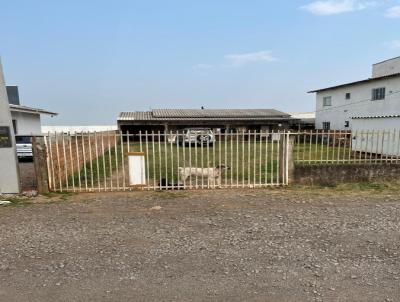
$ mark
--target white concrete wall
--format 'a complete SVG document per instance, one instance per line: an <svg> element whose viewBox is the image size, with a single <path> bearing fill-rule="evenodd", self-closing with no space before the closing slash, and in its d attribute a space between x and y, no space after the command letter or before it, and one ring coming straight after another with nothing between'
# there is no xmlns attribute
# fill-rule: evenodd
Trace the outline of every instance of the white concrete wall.
<svg viewBox="0 0 400 302"><path fill-rule="evenodd" d="M353 140L352 149L355 151L359 151L390 156L400 156L400 117L395 117L391 118L378 118L358 119L354 119L352 133Z"/></svg>
<svg viewBox="0 0 400 302"><path fill-rule="evenodd" d="M392 59L379 63L373 65L372 76L373 77L378 77L390 75L396 73L400 73L400 57Z"/></svg>
<svg viewBox="0 0 400 302"><path fill-rule="evenodd" d="M17 158L15 144L14 134L12 124L9 104L6 89L2 68L1 61L0 64L0 126L5 126L10 128L12 143L11 147L0 148L0 193L20 193L19 178L19 172L17 166Z"/></svg>
<svg viewBox="0 0 400 302"><path fill-rule="evenodd" d="M397 130L395 131L400 131L400 117L388 117L384 118L372 118L358 119L354 119L352 122L353 126L352 131L356 131L373 130L379 131L383 130L392 131Z"/></svg>
<svg viewBox="0 0 400 302"><path fill-rule="evenodd" d="M12 120L16 120L17 124L17 135L40 135L42 134L41 129L41 125L40 114L27 113L19 112L11 111Z"/></svg>
<svg viewBox="0 0 400 302"><path fill-rule="evenodd" d="M117 125L91 125L87 126L42 126L41 129L42 133L45 134L50 132L51 133L59 132L66 133L71 132L69 133L92 132L99 132L110 131L114 131L118 130L118 129Z"/></svg>
<svg viewBox="0 0 400 302"><path fill-rule="evenodd" d="M354 121L350 117L363 116L391 115L400 114L400 77L396 78L386 79L365 83L340 88L328 90L317 93L316 98L316 129L322 129L322 122L331 122L331 130L351 129ZM386 87L386 97L384 100L370 101L372 96L372 88ZM323 107L323 98L327 96L332 96L332 106ZM345 97L345 93L351 93L351 99L346 101ZM344 127L346 121L350 122L350 128Z"/></svg>

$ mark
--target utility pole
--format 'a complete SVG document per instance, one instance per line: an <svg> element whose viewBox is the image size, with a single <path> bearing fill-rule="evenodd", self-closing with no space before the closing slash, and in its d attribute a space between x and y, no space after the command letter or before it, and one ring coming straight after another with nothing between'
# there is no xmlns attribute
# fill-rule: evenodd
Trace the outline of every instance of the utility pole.
<svg viewBox="0 0 400 302"><path fill-rule="evenodd" d="M1 61L0 62L0 194L13 194L20 193L19 173L17 156L16 152L15 139L10 109L7 95L4 77Z"/></svg>

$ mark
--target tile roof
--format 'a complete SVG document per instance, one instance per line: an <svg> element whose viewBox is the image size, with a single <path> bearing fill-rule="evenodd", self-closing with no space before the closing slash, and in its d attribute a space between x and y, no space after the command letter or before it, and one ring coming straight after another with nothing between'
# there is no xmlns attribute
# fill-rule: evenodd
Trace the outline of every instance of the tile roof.
<svg viewBox="0 0 400 302"><path fill-rule="evenodd" d="M381 118L395 118L400 117L400 115L398 114L394 115L387 115L371 116L362 116L350 117L353 119L364 119Z"/></svg>
<svg viewBox="0 0 400 302"><path fill-rule="evenodd" d="M289 119L290 115L286 113L272 109L155 109L151 111L141 112L121 112L118 118L121 121L138 120L136 121L159 120L189 120L193 119L208 120L220 120L243 119L261 120L270 119Z"/></svg>

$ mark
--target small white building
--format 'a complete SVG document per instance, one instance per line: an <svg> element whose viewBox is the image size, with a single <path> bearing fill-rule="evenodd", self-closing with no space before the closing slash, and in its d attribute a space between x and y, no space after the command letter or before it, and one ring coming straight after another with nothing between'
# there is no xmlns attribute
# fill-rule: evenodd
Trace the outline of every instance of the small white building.
<svg viewBox="0 0 400 302"><path fill-rule="evenodd" d="M45 115L56 116L57 113L41 109L20 105L19 94L17 86L7 86L7 93L11 114L14 131L15 135L19 136L23 136L42 135L41 126L41 115Z"/></svg>
<svg viewBox="0 0 400 302"><path fill-rule="evenodd" d="M352 118L352 147L353 151L365 152L372 154L378 154L382 156L400 156L400 115L393 115L391 116L361 116Z"/></svg>
<svg viewBox="0 0 400 302"><path fill-rule="evenodd" d="M294 122L292 122L292 127L290 127L294 130L298 130L313 129L315 128L315 112L298 112L294 113L289 113L294 120Z"/></svg>
<svg viewBox="0 0 400 302"><path fill-rule="evenodd" d="M381 129L396 129L400 130L400 101L400 57L374 64L372 70L372 77L367 79L320 89L310 91L310 93L316 93L316 129L335 130L349 130L362 129L366 130Z"/></svg>

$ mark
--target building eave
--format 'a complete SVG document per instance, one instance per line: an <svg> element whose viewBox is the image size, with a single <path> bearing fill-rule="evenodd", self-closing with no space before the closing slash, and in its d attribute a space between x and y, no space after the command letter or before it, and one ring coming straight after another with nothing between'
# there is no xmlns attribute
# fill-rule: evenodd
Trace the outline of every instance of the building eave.
<svg viewBox="0 0 400 302"><path fill-rule="evenodd" d="M269 120L290 120L291 118L290 114L272 109L213 109L209 110L205 109L200 110L196 109L153 109L152 111L140 112L136 111L132 112L121 112L116 120L121 121L144 122L157 122L192 121L242 121L253 121L258 120L262 121Z"/></svg>
<svg viewBox="0 0 400 302"><path fill-rule="evenodd" d="M47 115L56 116L58 115L58 113L38 108L36 108L25 106L20 105L10 104L10 111L13 112L19 112L35 114L43 114Z"/></svg>
<svg viewBox="0 0 400 302"><path fill-rule="evenodd" d="M259 118L206 118L164 118L142 119L120 118L117 119L118 122L124 121L137 122L167 122L188 121L213 121L217 122L242 121L282 121L297 120L299 119L292 118L288 116L289 117L281 117Z"/></svg>
<svg viewBox="0 0 400 302"><path fill-rule="evenodd" d="M400 118L400 114L396 114L398 115L388 115L372 116L359 116L351 117L351 119L371 119L388 118Z"/></svg>
<svg viewBox="0 0 400 302"><path fill-rule="evenodd" d="M316 93L325 91L330 90L346 87L361 84L368 83L381 80L393 78L400 77L400 73L395 73L395 74L378 77L365 79L363 80L347 83L329 87L315 90L310 91L307 93Z"/></svg>

